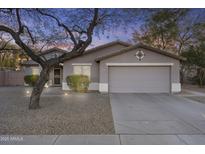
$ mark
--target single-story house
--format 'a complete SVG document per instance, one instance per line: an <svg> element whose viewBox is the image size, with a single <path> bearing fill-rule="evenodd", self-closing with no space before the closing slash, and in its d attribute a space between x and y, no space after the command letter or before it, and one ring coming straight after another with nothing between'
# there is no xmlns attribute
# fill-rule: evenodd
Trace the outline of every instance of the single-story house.
<svg viewBox="0 0 205 154"><path fill-rule="evenodd" d="M185 59L172 53L164 51L151 47L142 44L132 45L131 44L119 41L116 41L109 43L95 47L84 52L84 54L66 61L53 69L48 77L50 78L48 84L50 86L62 86L62 90L70 90L66 82L66 77L72 74L83 74L88 76L90 80L89 90L96 90L100 92L123 93L172 93L181 91L180 76L180 61ZM40 68L38 64L32 61L28 61L24 66L25 74L40 74ZM67 51L61 50L63 52L56 52L56 48L54 48L49 50L42 53L42 57L43 56L47 58L60 55Z"/></svg>

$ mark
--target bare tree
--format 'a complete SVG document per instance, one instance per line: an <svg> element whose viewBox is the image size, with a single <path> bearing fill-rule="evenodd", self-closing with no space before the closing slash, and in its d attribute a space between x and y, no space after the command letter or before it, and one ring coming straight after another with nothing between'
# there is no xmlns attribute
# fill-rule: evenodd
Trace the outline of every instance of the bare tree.
<svg viewBox="0 0 205 154"><path fill-rule="evenodd" d="M39 103L41 94L44 86L48 80L50 70L57 65L63 62L79 55L83 54L85 50L91 43L94 35L104 34L104 30L109 31L118 29L119 27L123 27L128 28L128 22L130 26L131 24L136 25L136 17L140 15L141 9L136 9L135 11L126 9L94 9L0 9L0 33L9 34L13 42L19 46L32 60L36 62L42 67L42 71L40 73L40 77L34 87L30 98L29 109L36 109L41 107ZM69 47L68 52L63 54L60 56L55 58L47 59L37 53L41 52L43 49L55 46L59 43L67 44Z"/></svg>
<svg viewBox="0 0 205 154"><path fill-rule="evenodd" d="M81 55L90 44L92 41L93 32L96 26L100 23L102 19L99 15L99 9L90 9L90 14L84 19L86 24L82 29L80 24L76 25L71 28L65 24L57 17L51 13L47 10L39 9L34 10L32 9L25 10L21 9L16 9L8 10L3 9L1 12L1 18L7 18L3 15L8 14L12 15L14 20L16 20L16 26L13 24L10 26L3 24L0 25L0 31L6 33L10 34L10 35L17 45L24 50L27 55L34 61L38 63L42 67L42 71L40 73L40 77L33 89L32 93L30 98L29 109L36 109L40 107L39 103L41 94L43 90L45 84L49 78L49 73L52 68L58 64L77 56ZM38 14L36 18L40 18L40 15L50 18L54 21L51 22L56 22L58 26L64 30L73 44L71 51L64 54L58 57L49 59L48 60L44 59L37 54L41 50L36 51L25 42L25 38L27 35L27 41L29 37L29 39L34 45L36 40L31 31L29 25L25 24L30 20L24 16L26 10L30 15ZM79 34L77 39L74 34ZM69 19L70 15L66 14ZM24 21L28 19L27 22Z"/></svg>

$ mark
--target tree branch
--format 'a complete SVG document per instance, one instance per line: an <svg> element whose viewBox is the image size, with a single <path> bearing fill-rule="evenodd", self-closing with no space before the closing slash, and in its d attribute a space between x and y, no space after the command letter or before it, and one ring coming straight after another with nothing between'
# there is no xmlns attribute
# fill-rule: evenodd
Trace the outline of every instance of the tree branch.
<svg viewBox="0 0 205 154"><path fill-rule="evenodd" d="M75 25L73 27L73 31L78 32L80 34L86 33L87 32L80 27L81 26Z"/></svg>
<svg viewBox="0 0 205 154"><path fill-rule="evenodd" d="M94 15L92 20L91 23L90 23L88 28L87 29L87 33L86 31L87 35L87 38L85 42L84 41L82 48L81 46L79 52L84 52L84 51L89 45L92 41L92 37L95 26L98 24L98 11L99 11L96 7L94 10Z"/></svg>
<svg viewBox="0 0 205 154"><path fill-rule="evenodd" d="M18 34L21 34L23 31L23 29L20 17L19 9L16 9L16 14L18 25Z"/></svg>
<svg viewBox="0 0 205 154"><path fill-rule="evenodd" d="M82 41L82 40L73 48L71 52L65 53L59 57L57 61L59 62L63 62L70 59L71 58L81 55L89 45L92 41L92 37L95 26L98 24L98 11L97 7L94 11L94 15L91 22L90 23L87 29L87 32L86 33L87 37L86 41Z"/></svg>
<svg viewBox="0 0 205 154"><path fill-rule="evenodd" d="M7 50L5 49L6 47L12 39L8 40L1 48L0 46L0 50Z"/></svg>
<svg viewBox="0 0 205 154"><path fill-rule="evenodd" d="M17 33L13 30L10 28L3 25L0 25L0 31L2 31L10 34L15 41L17 45L23 49L31 58L33 60L37 62L44 68L47 64L38 56L34 53L32 49L25 44L21 39L18 33L17 31Z"/></svg>
<svg viewBox="0 0 205 154"><path fill-rule="evenodd" d="M77 45L77 42L73 34L69 28L64 24L59 21L58 18L50 14L43 12L39 9L36 9L40 14L45 16L50 17L56 21L58 25L58 26L63 27L66 31L67 32L68 32L70 36L72 41L73 41L74 45Z"/></svg>
<svg viewBox="0 0 205 154"><path fill-rule="evenodd" d="M35 44L35 41L28 27L24 25L22 26L24 30L24 27L26 29L28 33L30 38L31 38L32 43Z"/></svg>
<svg viewBox="0 0 205 154"><path fill-rule="evenodd" d="M70 59L78 56L82 54L90 43L91 43L92 39L92 38L93 31L94 29L97 24L98 16L98 9L96 9L94 10L94 14L93 18L88 27L87 30L86 35L87 33L87 37L86 41L82 41L82 40L73 48L71 52L68 52L61 55L60 57L56 58L49 59L48 62L51 67L55 66L55 65Z"/></svg>
<svg viewBox="0 0 205 154"><path fill-rule="evenodd" d="M18 35L19 35L24 32L24 29L26 29L27 33L28 31L29 37L30 37L33 44L35 43L34 39L28 27L27 26L22 24L20 16L20 9L16 9L16 15L19 29L18 31Z"/></svg>
<svg viewBox="0 0 205 154"><path fill-rule="evenodd" d="M23 49L31 59L35 61L40 64L44 69L46 66L51 67L55 65L70 59L71 58L81 55L89 45L92 41L92 37L95 26L98 24L98 9L94 9L94 13L93 17L88 26L86 31L82 31L87 35L87 37L85 41L81 40L77 41L76 40L73 34L68 27L59 21L55 16L45 13L38 9L38 12L43 15L50 17L56 21L60 27L62 27L68 32L71 37L71 39L74 43L75 44L74 47L71 52L66 53L57 58L53 58L46 61L42 59L43 58L38 55L36 55L34 51L21 40L20 35L20 34L24 32L24 29L26 29L30 36L32 40L33 41L34 41L32 36L27 26L26 26L22 24L20 16L19 11L20 10L16 9L16 13L18 24L19 29L18 32L16 32L12 29L6 26L2 25L0 25L0 31L2 31L10 34L15 41L17 45Z"/></svg>

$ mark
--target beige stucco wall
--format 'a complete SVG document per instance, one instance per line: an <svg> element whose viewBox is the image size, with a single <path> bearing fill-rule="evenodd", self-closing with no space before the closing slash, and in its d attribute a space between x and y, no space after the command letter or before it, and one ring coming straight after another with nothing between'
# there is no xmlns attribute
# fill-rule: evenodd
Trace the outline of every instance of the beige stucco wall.
<svg viewBox="0 0 205 154"><path fill-rule="evenodd" d="M150 51L143 49L135 49L131 50L122 54L115 56L109 58L101 61L100 64L100 70L99 74L100 74L99 82L101 85L102 91L108 91L108 65L107 67L106 63L173 63L173 66L171 66L171 79L172 89L176 89L174 86L179 86L180 80L180 76L179 72L180 68L180 64L179 60L160 54ZM135 55L138 50L142 50L145 54L145 56L142 61L137 60L136 56ZM171 90L173 91L175 90Z"/></svg>
<svg viewBox="0 0 205 154"><path fill-rule="evenodd" d="M97 51L82 55L82 56L75 58L72 59L68 61L64 62L63 66L62 81L62 86L64 90L69 89L66 82L66 77L69 75L73 74L73 65L71 64L82 63L87 63L91 64L91 83L89 89L92 90L99 90L101 85L105 91L108 91L108 67L105 63L173 63L173 66L171 66L171 79L172 89L180 89L180 76L179 72L180 68L180 64L179 60L151 51L143 49L134 49L119 55L111 57L101 61L102 62L98 63L94 60L97 58L111 54L117 52L122 49L126 47L120 44L117 44L106 48L97 50ZM30 68L25 68L25 74L30 74L35 71L35 74L39 74L41 69L39 68L41 67L32 67ZM138 61L135 55L138 50L143 50L145 54L145 56L142 61ZM50 80L49 85L53 84L53 70L51 70L50 75Z"/></svg>
<svg viewBox="0 0 205 154"><path fill-rule="evenodd" d="M107 55L120 50L124 48L125 48L125 46L118 44L102 49L98 50L98 51L86 54L76 58L72 59L68 61L64 62L63 67L63 89L68 89L66 81L66 77L69 75L73 74L73 68L72 64L77 63L91 63L91 83L89 89L92 90L98 90L99 76L99 64L95 62L95 59L99 57Z"/></svg>

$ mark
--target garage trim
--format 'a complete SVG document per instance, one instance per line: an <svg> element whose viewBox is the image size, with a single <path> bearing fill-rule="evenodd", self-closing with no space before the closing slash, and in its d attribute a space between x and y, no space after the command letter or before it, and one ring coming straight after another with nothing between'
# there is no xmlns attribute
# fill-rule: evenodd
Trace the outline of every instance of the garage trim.
<svg viewBox="0 0 205 154"><path fill-rule="evenodd" d="M172 66L175 64L171 63L106 63L107 66Z"/></svg>

